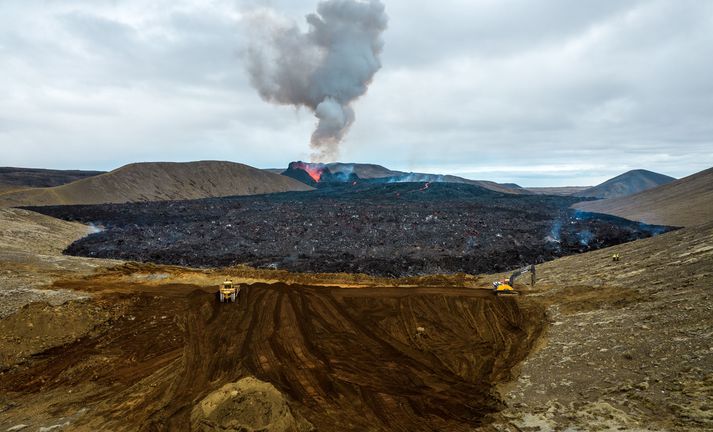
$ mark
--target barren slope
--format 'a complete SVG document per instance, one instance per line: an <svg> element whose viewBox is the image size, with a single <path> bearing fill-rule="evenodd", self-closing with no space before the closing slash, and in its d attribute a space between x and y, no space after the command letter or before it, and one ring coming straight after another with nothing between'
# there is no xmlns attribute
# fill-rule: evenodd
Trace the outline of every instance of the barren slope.
<svg viewBox="0 0 713 432"><path fill-rule="evenodd" d="M713 221L713 168L712 168L664 185L636 194L624 197L578 203L573 207L584 211L610 214L651 224L657 224L677 226L691 226Z"/></svg>
<svg viewBox="0 0 713 432"><path fill-rule="evenodd" d="M308 186L289 178L257 169L241 164L217 161L202 161L185 163L167 163L163 162L130 164L105 174L77 181L56 187L12 192L0 195L0 206L11 206L114 203L190 199L221 196L258 194L291 191L299 191L310 190Z"/></svg>
<svg viewBox="0 0 713 432"><path fill-rule="evenodd" d="M528 297L549 305L548 313L552 325L548 328L546 345L525 361L518 382L504 394L510 405L501 419L509 427L499 427L497 431L596 430L661 430L690 431L713 430L713 306L713 222L602 250L558 259L539 266L537 291L529 291ZM622 259L615 263L611 258L612 253L619 253Z"/></svg>
<svg viewBox="0 0 713 432"><path fill-rule="evenodd" d="M30 302L45 301L55 304L86 296L73 291L48 289L55 279L69 275L77 275L90 273L96 269L115 264L114 260L92 260L61 255L61 251L74 241L88 234L90 230L86 225L63 221L21 209L0 209L0 318L12 313L19 307Z"/></svg>
<svg viewBox="0 0 713 432"><path fill-rule="evenodd" d="M610 179L596 186L580 191L573 193L573 195L583 197L606 198L615 198L630 195L670 183L676 179L672 177L646 170L638 169L640 170L632 170Z"/></svg>

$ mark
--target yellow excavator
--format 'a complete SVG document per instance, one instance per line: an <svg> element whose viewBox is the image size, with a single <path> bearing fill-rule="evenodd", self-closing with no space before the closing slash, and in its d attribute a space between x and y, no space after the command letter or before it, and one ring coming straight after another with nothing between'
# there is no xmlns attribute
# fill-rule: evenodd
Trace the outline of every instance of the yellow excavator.
<svg viewBox="0 0 713 432"><path fill-rule="evenodd" d="M237 301L240 290L240 285L234 285L231 280L225 280L222 285L219 286L218 293L218 298L221 303L226 302L230 302L234 303Z"/></svg>
<svg viewBox="0 0 713 432"><path fill-rule="evenodd" d="M536 276L535 265L533 264L514 271L509 279L503 279L499 281L493 282L493 291L497 297L497 295L515 295L519 294L514 288L514 283L517 278L523 274L530 273L531 277L531 285L534 286L536 282Z"/></svg>

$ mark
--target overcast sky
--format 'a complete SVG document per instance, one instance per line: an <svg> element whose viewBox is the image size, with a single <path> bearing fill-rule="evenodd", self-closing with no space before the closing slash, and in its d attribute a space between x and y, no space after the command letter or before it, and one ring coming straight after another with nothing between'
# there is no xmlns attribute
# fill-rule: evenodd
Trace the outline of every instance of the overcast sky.
<svg viewBox="0 0 713 432"><path fill-rule="evenodd" d="M356 120L341 147L341 161L373 162L396 169L463 175L470 178L517 182L523 185L592 185L629 169L644 168L679 177L713 166L713 1L696 0L644 1L605 0L575 1L442 0L438 1L384 0L390 24L384 35L383 68L377 73L367 94L355 103ZM0 5L0 165L108 170L134 161L232 160L263 168L286 166L289 161L310 158L309 139L316 122L311 112L265 103L248 82L243 54L248 42L246 13L257 7L271 7L306 27L304 16L316 9L314 0L243 1L239 0L113 0L1 0Z"/></svg>

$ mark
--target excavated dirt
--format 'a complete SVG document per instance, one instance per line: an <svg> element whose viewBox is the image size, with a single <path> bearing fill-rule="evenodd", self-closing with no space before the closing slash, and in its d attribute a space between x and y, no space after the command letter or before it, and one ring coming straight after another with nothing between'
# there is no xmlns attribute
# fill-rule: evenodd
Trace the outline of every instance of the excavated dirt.
<svg viewBox="0 0 713 432"><path fill-rule="evenodd" d="M225 386L250 376L272 384L293 404L297 417L293 430L310 423L319 430L468 430L482 423L485 416L502 407L494 386L512 378L512 368L526 356L541 333L544 317L542 308L511 298L496 299L488 290L448 288L371 288L349 289L277 284L254 284L243 289L239 304L217 304L211 287L168 284L127 286L86 279L58 284L93 293L94 303L111 316L82 337L40 353L0 375L0 393L7 395L6 410L0 418L0 426L7 427L32 421L22 409L11 409L33 395L76 392L69 400L57 400L50 409L56 417L71 417L81 408L90 412L74 420L72 427L79 430L187 430L197 403ZM32 320L35 315L25 307L14 320Z"/></svg>
<svg viewBox="0 0 713 432"><path fill-rule="evenodd" d="M615 217L577 212L568 207L578 199L566 197L502 194L471 185L448 183L406 183L392 184L357 182L321 188L317 191L192 201L114 205L41 207L34 210L56 217L105 226L106 230L77 241L65 251L72 255L121 259L179 265L213 267L243 264L251 266L324 273L347 272L386 276L401 276L463 272L473 274L498 271L630 241L666 231L667 227L649 226Z"/></svg>

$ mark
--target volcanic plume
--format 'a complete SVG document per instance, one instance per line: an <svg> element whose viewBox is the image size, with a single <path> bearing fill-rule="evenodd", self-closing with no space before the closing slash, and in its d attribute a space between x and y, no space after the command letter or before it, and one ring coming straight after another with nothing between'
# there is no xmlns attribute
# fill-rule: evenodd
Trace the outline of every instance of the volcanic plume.
<svg viewBox="0 0 713 432"><path fill-rule="evenodd" d="M303 33L296 23L281 18L273 12L263 11L252 15L253 37L247 55L247 66L251 81L263 99L273 103L308 107L319 120L311 137L312 157L315 161L333 160L337 156L339 144L356 118L351 103L364 94L374 75L381 67L379 56L383 47L381 35L386 28L388 21L383 4L378 0L326 0L318 3L317 12L307 15L308 31Z"/></svg>

